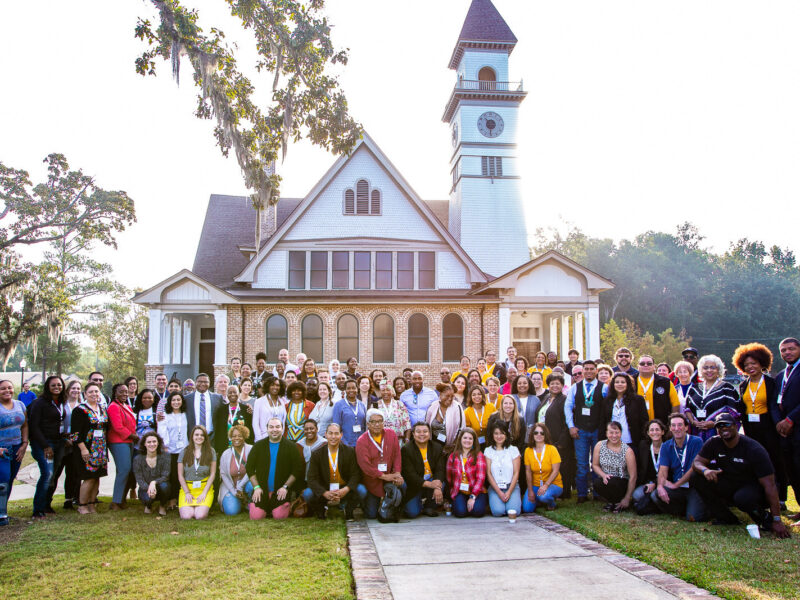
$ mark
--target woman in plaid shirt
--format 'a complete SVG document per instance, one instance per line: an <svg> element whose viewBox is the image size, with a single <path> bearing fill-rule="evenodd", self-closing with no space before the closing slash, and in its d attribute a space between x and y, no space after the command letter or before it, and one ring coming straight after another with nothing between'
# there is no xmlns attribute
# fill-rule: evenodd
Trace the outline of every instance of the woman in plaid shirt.
<svg viewBox="0 0 800 600"><path fill-rule="evenodd" d="M485 458L479 447L477 434L473 428L465 427L457 437L454 452L448 457L447 466L447 477L453 504L452 509L454 516L461 518L469 516L481 517L485 514L488 500L484 488L486 476L486 463Z"/></svg>

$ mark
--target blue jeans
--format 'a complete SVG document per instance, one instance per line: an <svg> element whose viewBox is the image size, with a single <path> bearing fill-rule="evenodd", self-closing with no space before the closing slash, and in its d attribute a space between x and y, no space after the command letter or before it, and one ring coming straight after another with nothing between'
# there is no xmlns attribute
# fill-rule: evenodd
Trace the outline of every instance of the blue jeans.
<svg viewBox="0 0 800 600"><path fill-rule="evenodd" d="M515 510L517 515L521 514L522 502L520 496L520 489L517 484L512 492L507 502L503 502L491 486L488 491L488 501L492 516L499 517L506 515L509 510Z"/></svg>
<svg viewBox="0 0 800 600"><path fill-rule="evenodd" d="M560 497L564 489L551 483L548 487L545 493L540 496L537 494L539 487L535 486L531 488L534 493L535 502L531 502L527 493L524 495L522 502L522 507L524 512L533 512L538 504L544 504L552 508L556 506L556 498Z"/></svg>
<svg viewBox="0 0 800 600"><path fill-rule="evenodd" d="M150 508L154 502L159 502L161 506L165 506L169 500L170 496L170 486L168 482L161 482L156 484L156 495L154 498L150 498L147 492L149 488L143 488L139 487L138 492L138 497L141 503Z"/></svg>
<svg viewBox="0 0 800 600"><path fill-rule="evenodd" d="M365 496L367 492L366 488L360 483L355 491L351 490L341 499L339 507L342 511L348 508L354 509ZM311 488L305 488L301 495L305 502L312 508L327 505L327 501L321 496L317 497ZM377 506L379 506L380 498L375 509L377 516Z"/></svg>
<svg viewBox="0 0 800 600"><path fill-rule="evenodd" d="M598 430L588 431L578 429L578 439L575 440L575 452L577 465L576 472L576 487L578 498L587 498L591 472L590 465L593 450L598 440Z"/></svg>
<svg viewBox="0 0 800 600"><path fill-rule="evenodd" d="M467 503L469 499L468 495L459 492L452 502L452 512L455 517L461 518L469 516L478 518L483 517L486 511L487 503L487 494L483 493L477 496L474 503L472 511L468 511Z"/></svg>
<svg viewBox="0 0 800 600"><path fill-rule="evenodd" d="M125 499L124 495L128 476L131 471L133 454L133 444L129 443L113 443L107 445L115 462L116 472L112 501L117 504L122 503Z"/></svg>
<svg viewBox="0 0 800 600"><path fill-rule="evenodd" d="M695 489L683 487L675 489L665 488L671 502L665 503L659 498L657 489L651 493L650 498L656 505L661 512L681 517L692 522L701 522L707 520L707 512L705 504L702 498Z"/></svg>
<svg viewBox="0 0 800 600"><path fill-rule="evenodd" d="M14 480L19 470L21 463L16 460L16 454L22 444L18 444L13 446L4 446L4 454L0 458L0 518L7 518L7 503L10 496Z"/></svg>
<svg viewBox="0 0 800 600"><path fill-rule="evenodd" d="M239 498L228 491L222 499L222 509L224 514L230 516L236 515L240 513L242 509L241 502ZM244 492L248 499L251 497L254 490L252 484L248 481L244 488ZM305 498L305 491L304 496Z"/></svg>
<svg viewBox="0 0 800 600"><path fill-rule="evenodd" d="M425 506L435 507L435 503L433 499L433 494L434 490L431 488L422 488L419 493L405 502L404 507L405 514L410 518L417 518Z"/></svg>
<svg viewBox="0 0 800 600"><path fill-rule="evenodd" d="M366 487L362 484L359 484L357 491L362 503L362 510L364 511L366 518L372 519L377 518L380 505L383 498L374 495L367 491ZM405 492L406 485L404 484L400 486L401 494Z"/></svg>
<svg viewBox="0 0 800 600"><path fill-rule="evenodd" d="M658 511L651 499L651 494L645 493L645 485L636 487L632 495L632 500L633 506L637 513L641 515L653 513Z"/></svg>
<svg viewBox="0 0 800 600"><path fill-rule="evenodd" d="M39 466L40 474L33 500L33 513L43 512L50 507L57 483L53 478L53 474L58 471L64 456L64 441L60 439L56 440L47 440L49 446L53 451L53 457L52 461L46 460L44 454L44 448L33 441L31 445L32 451L32 456Z"/></svg>

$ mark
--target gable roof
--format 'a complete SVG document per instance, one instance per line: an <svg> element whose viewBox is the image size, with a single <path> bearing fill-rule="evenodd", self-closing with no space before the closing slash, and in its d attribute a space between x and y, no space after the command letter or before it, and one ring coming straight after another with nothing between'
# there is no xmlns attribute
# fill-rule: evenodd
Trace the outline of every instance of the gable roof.
<svg viewBox="0 0 800 600"><path fill-rule="evenodd" d="M164 301L163 296L164 292L182 282L191 282L198 286L207 292L207 298L193 303L206 304L225 304L235 302L235 298L222 289L187 269L184 269L171 276L150 288L136 294L131 301L141 304L159 304Z"/></svg>
<svg viewBox="0 0 800 600"><path fill-rule="evenodd" d="M475 283L483 283L487 281L486 275L460 245L426 202L422 201L416 193L370 136L365 132L349 155L339 157L332 166L297 207L277 229L275 234L264 244L260 250L241 272L233 280L237 282L253 282L256 269L275 245L290 231L292 227L334 178L340 172L359 149L363 148L369 151L394 182L443 240L468 269L471 281Z"/></svg>
<svg viewBox="0 0 800 600"><path fill-rule="evenodd" d="M449 68L456 69L466 47L499 48L505 48L510 54L518 40L499 12L490 0L472 0L471 4L460 33L457 43L450 60Z"/></svg>
<svg viewBox="0 0 800 600"><path fill-rule="evenodd" d="M551 250L491 281L469 292L469 295L480 294L489 290L515 287L519 276L551 260L559 263L568 269L577 272L586 278L587 288L591 290L602 291L612 289L616 286L613 282L556 251Z"/></svg>

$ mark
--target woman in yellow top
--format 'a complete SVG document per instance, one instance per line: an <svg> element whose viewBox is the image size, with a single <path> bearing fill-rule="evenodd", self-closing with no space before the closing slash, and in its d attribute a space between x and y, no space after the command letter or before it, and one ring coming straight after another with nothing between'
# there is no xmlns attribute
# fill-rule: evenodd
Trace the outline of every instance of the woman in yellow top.
<svg viewBox="0 0 800 600"><path fill-rule="evenodd" d="M547 357L545 353L540 351L535 356L534 360L534 364L528 370L529 374L537 373L541 373L542 377L542 381L545 382L548 375L552 373L552 369L546 366L546 361Z"/></svg>
<svg viewBox="0 0 800 600"><path fill-rule="evenodd" d="M498 378L492 376L487 378L484 384L487 389L487 402L494 405L498 410L504 396L500 391L501 384Z"/></svg>
<svg viewBox="0 0 800 600"><path fill-rule="evenodd" d="M528 491L523 498L523 512L533 512L538 504L545 504L548 510L554 510L556 506L556 499L563 493L563 482L560 474L561 458L559 452L553 444L549 430L544 423L535 423L524 456L524 460Z"/></svg>
<svg viewBox="0 0 800 600"><path fill-rule="evenodd" d="M479 444L482 450L486 445L485 433L488 427L489 418L498 409L493 405L488 403L486 394L481 386L474 386L469 390L468 402L469 406L465 411L465 418L468 426L477 432Z"/></svg>
<svg viewBox="0 0 800 600"><path fill-rule="evenodd" d="M465 355L461 357L459 365L459 370L454 371L451 376L451 383L454 383L457 376L462 375L466 377L471 368L471 362L468 356Z"/></svg>
<svg viewBox="0 0 800 600"><path fill-rule="evenodd" d="M758 442L766 449L774 467L780 502L785 504L787 492L787 476L782 458L780 439L775 428L775 424L768 407L776 405L781 383L766 373L771 370L773 358L772 352L765 346L758 342L738 346L734 354L732 361L736 368L745 373L748 378L739 385L740 402L737 408L741 414L745 434Z"/></svg>

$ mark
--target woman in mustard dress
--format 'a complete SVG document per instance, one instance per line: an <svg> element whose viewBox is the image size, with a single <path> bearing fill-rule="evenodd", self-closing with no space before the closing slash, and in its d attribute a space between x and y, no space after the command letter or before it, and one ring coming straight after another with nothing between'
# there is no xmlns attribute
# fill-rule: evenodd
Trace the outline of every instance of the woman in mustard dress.
<svg viewBox="0 0 800 600"><path fill-rule="evenodd" d="M202 519L207 517L214 498L213 482L216 474L217 462L216 454L210 443L206 429L202 426L198 425L193 428L189 437L191 442L181 453L178 459L178 479L182 492L179 496L179 512L182 519Z"/></svg>

